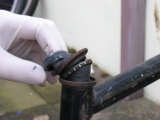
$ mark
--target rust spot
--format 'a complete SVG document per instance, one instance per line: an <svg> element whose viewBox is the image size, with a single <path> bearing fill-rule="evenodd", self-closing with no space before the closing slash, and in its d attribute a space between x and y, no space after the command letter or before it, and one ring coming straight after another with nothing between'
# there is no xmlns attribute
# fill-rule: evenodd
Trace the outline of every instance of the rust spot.
<svg viewBox="0 0 160 120"><path fill-rule="evenodd" d="M80 110L81 120L87 120L88 116L87 114L86 116L85 109L85 104L82 104L81 111Z"/></svg>
<svg viewBox="0 0 160 120"><path fill-rule="evenodd" d="M130 87L133 88L138 85L137 84L137 83L133 85Z"/></svg>
<svg viewBox="0 0 160 120"><path fill-rule="evenodd" d="M108 77L110 75L108 73L104 72L102 72L101 75L102 78Z"/></svg>
<svg viewBox="0 0 160 120"><path fill-rule="evenodd" d="M38 67L34 66L33 69L34 70Z"/></svg>

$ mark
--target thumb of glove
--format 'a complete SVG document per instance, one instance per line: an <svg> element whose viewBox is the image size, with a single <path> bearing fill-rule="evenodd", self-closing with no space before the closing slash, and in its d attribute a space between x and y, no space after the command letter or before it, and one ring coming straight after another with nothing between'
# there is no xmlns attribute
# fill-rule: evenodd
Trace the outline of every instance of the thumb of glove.
<svg viewBox="0 0 160 120"><path fill-rule="evenodd" d="M9 53L0 47L0 79L12 80L13 81L26 83L31 84L42 84L46 78L46 74L42 67L39 65L35 63L30 61L24 60L13 55Z"/></svg>

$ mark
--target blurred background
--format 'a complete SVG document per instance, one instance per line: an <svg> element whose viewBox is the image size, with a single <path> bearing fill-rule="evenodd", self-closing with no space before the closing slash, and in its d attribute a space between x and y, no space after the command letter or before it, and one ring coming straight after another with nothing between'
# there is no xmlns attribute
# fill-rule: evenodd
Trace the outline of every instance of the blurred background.
<svg viewBox="0 0 160 120"><path fill-rule="evenodd" d="M32 5L27 3L35 0L21 0L22 4L19 4L22 8L18 10L12 7L13 3L20 2L20 0L11 0L10 3L11 7L7 8L2 8L19 14L32 15L35 17L45 18L54 21L60 30L65 41L69 49L72 50L77 51L83 48L88 48L89 51L87 57L93 60L94 64L95 74L94 74L97 79L103 82L109 77L115 76L119 73L123 72L144 61L160 53L160 6L160 0L88 0L40 0L33 4L35 11L27 12L26 6ZM36 115L37 115L46 119L58 119L60 95L60 85L58 82L55 86L48 85L44 88L5 81L1 80L0 89L1 93L0 94L0 113L2 116L1 120L7 120L7 118L17 118L22 119L25 115L36 119ZM119 103L110 108L110 112L106 110L94 117L93 119L102 120L102 119L106 120L113 119L117 120L122 117L123 120L132 119L143 119L147 120L152 119L158 119L160 116L160 93L159 95L160 87L160 80L139 91ZM4 0L0 3L5 3L5 0ZM133 101L126 102L131 99ZM119 117L112 118L117 115ZM107 115L108 117L101 117ZM22 118L19 115L23 116Z"/></svg>

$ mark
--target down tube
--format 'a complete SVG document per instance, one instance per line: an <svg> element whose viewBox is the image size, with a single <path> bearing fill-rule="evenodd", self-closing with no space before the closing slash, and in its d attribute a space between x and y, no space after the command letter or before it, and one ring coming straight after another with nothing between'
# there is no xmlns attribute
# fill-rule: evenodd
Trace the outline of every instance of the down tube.
<svg viewBox="0 0 160 120"><path fill-rule="evenodd" d="M105 108L111 105L129 95L146 86L152 83L160 78L160 55L158 55L136 66L132 69L124 73L118 75L106 81L106 82L95 86L93 91L94 95L93 106L94 113L96 113Z"/></svg>

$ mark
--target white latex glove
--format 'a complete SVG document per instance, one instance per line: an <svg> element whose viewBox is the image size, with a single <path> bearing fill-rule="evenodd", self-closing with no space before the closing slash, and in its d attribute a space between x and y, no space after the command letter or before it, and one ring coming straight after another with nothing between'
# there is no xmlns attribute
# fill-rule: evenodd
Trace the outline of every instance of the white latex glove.
<svg viewBox="0 0 160 120"><path fill-rule="evenodd" d="M52 77L50 73L46 73L43 68L43 61L46 57L47 56L54 52L59 50L63 50L67 51L66 45L65 44L59 31L56 26L52 21L44 19L26 16L14 14L6 11L0 10L0 79L4 79L14 81L31 84L35 84L44 85L44 80L46 80L47 79L49 83L54 84L56 80Z"/></svg>

